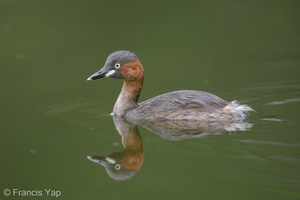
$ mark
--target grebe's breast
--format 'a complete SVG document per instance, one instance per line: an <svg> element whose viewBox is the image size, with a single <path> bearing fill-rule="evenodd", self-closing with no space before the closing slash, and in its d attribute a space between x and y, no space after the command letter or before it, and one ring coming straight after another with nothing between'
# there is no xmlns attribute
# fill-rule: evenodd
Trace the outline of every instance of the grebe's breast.
<svg viewBox="0 0 300 200"><path fill-rule="evenodd" d="M219 112L230 103L214 95L206 92L190 90L181 90L163 94L150 99L143 102L139 103L137 107L127 111L125 115L126 118L130 118L138 120L142 119L147 120L166 120L170 119L175 120L207 120L207 114L210 113Z"/></svg>

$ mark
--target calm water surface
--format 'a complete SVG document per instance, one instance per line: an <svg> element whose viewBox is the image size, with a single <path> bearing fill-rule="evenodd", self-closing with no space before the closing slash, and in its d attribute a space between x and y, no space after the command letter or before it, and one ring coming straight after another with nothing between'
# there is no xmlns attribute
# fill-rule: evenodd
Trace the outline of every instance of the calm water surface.
<svg viewBox="0 0 300 200"><path fill-rule="evenodd" d="M300 122L299 118L300 104L300 50L299 1L245 2L234 1L194 2L146 2L141 5L137 2L108 2L88 1L72 3L57 1L15 1L0 1L0 70L1 105L0 120L1 176L0 180L1 199L24 199L23 189L32 193L24 195L31 199L54 199L51 195L60 194L59 199L244 199L300 199ZM122 122L114 123L113 117L109 115L123 83L119 80L105 79L89 82L85 81L87 77L102 67L108 54L118 49L127 49L138 53L146 72L141 101L172 90L189 89L208 91L228 100L236 99L251 106L257 111L247 118L247 131L235 130L229 125L212 133L179 133L170 128L159 131L150 131L150 127L126 125ZM122 169L118 172L107 165L108 173L103 166L90 161L86 156L95 156L94 161L114 152L111 156L120 159L126 157L131 170ZM34 197L34 191L41 191L41 195ZM45 193L48 189L62 193Z"/></svg>

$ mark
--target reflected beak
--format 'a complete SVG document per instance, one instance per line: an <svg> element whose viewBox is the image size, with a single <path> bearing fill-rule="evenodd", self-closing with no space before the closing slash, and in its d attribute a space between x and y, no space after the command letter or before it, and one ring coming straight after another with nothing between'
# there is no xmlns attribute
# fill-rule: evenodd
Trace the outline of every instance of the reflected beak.
<svg viewBox="0 0 300 200"><path fill-rule="evenodd" d="M91 161L99 164L103 166L105 166L107 162L105 159L105 157L99 156L88 156L87 158Z"/></svg>
<svg viewBox="0 0 300 200"><path fill-rule="evenodd" d="M114 164L117 162L112 158L107 156L103 157L105 156L88 156L87 158L91 161L99 164L103 166Z"/></svg>

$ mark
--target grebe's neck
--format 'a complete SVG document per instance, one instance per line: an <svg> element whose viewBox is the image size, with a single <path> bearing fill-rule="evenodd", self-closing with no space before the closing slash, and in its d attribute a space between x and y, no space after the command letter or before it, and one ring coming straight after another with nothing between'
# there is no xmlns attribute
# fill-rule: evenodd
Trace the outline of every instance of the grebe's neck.
<svg viewBox="0 0 300 200"><path fill-rule="evenodd" d="M132 108L137 107L137 102L141 92L143 83L144 75L144 71L142 66L140 62L139 61L135 61L130 63L130 67L125 68L123 65L124 69L122 72L125 78L124 77L124 82L122 88L122 89L114 106L113 112L115 114L113 115L124 116L127 110Z"/></svg>

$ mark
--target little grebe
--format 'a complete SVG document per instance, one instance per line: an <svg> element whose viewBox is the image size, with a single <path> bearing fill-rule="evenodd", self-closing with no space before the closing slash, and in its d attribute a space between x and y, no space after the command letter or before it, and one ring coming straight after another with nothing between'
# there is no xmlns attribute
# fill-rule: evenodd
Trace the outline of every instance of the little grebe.
<svg viewBox="0 0 300 200"><path fill-rule="evenodd" d="M90 76L87 80L93 80L105 77L109 77L124 80L124 84L113 109L113 115L122 116L128 119L135 120L149 120L153 121L158 120L179 120L202 121L236 121L243 120L249 111L254 111L250 106L240 104L236 101L228 102L213 94L201 91L185 90L175 91L160 95L140 103L137 102L142 88L144 76L144 69L137 56L133 53L129 51L116 51L109 55L103 68L99 71Z"/></svg>

